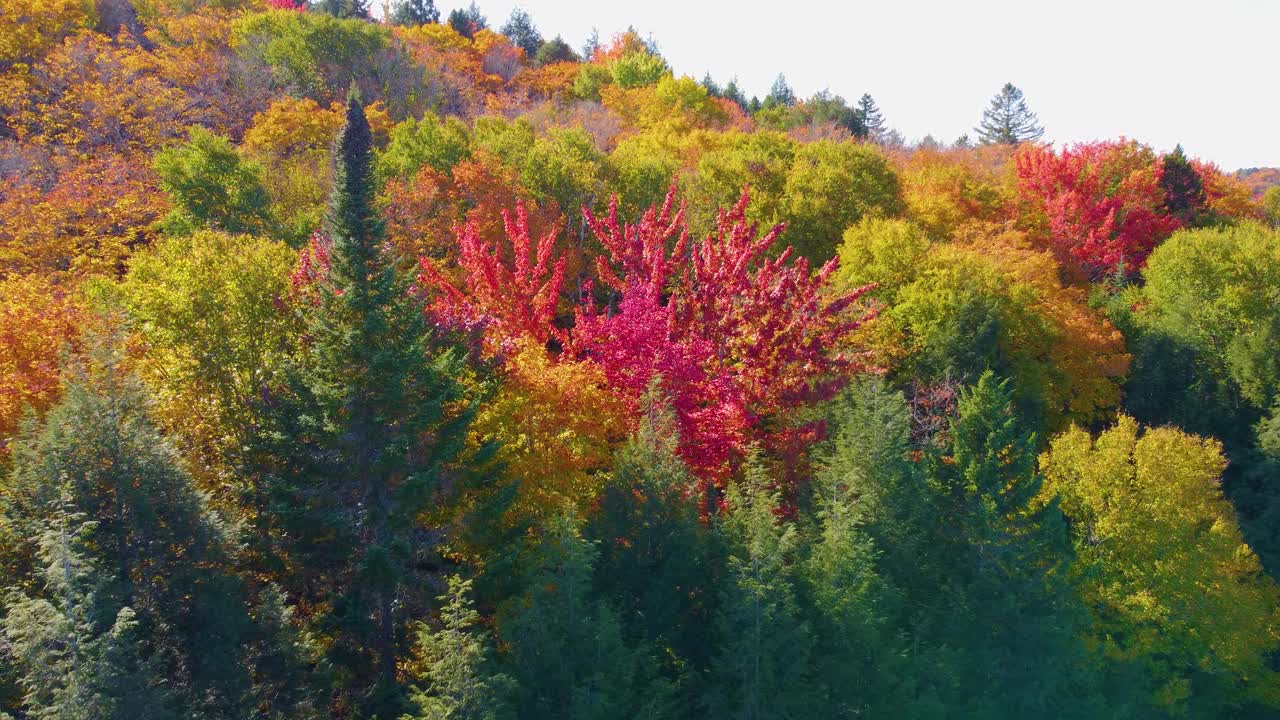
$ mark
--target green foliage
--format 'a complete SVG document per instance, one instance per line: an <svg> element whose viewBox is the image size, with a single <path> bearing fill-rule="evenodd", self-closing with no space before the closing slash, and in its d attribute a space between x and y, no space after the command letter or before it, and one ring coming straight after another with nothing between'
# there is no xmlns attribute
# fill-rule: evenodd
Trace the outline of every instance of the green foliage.
<svg viewBox="0 0 1280 720"><path fill-rule="evenodd" d="M1112 314L1122 318L1135 360L1127 388L1126 409L1143 422L1154 425L1174 423L1188 431L1221 438L1232 461L1225 475L1225 490L1240 513L1244 533L1269 570L1280 566L1280 540L1273 521L1280 511L1280 498L1271 479L1275 466L1257 453L1254 428L1280 398L1280 297L1276 296L1280 273L1280 232L1249 222L1230 228L1179 231L1152 254L1145 272L1146 286L1123 297L1139 311L1133 313L1122 296Z"/></svg>
<svg viewBox="0 0 1280 720"><path fill-rule="evenodd" d="M50 520L50 526L39 539L43 596L28 597L18 593L9 598L3 630L12 654L24 671L22 683L26 691L24 706L33 716L62 719L177 718L175 698L166 690L156 662L142 661L138 623L135 612L126 605L111 616L110 589L110 574L102 572L83 551L95 529L93 522L84 522L82 514L59 509Z"/></svg>
<svg viewBox="0 0 1280 720"><path fill-rule="evenodd" d="M599 101L601 97L600 92L603 87L613 82L613 75L608 67L592 63L584 63L580 67L573 85L574 96L583 100Z"/></svg>
<svg viewBox="0 0 1280 720"><path fill-rule="evenodd" d="M518 7L513 10L506 23L499 29L500 33L510 39L514 45L524 50L526 58L533 59L543 45L543 38L536 28L528 12Z"/></svg>
<svg viewBox="0 0 1280 720"><path fill-rule="evenodd" d="M476 33L487 28L487 19L473 0L467 8L456 8L448 15L447 24L460 35L469 39L474 38Z"/></svg>
<svg viewBox="0 0 1280 720"><path fill-rule="evenodd" d="M1034 142L1043 136L1044 130L1039 124L1037 116L1029 110L1021 90L1011 83L1007 83L991 101L990 106L984 112L982 120L975 130L981 143L985 145L998 144L1015 145L1025 142Z"/></svg>
<svg viewBox="0 0 1280 720"><path fill-rule="evenodd" d="M1085 620L1063 583L1061 570L1069 557L1065 522L1055 502L1036 503L1043 479L1035 470L1037 441L1015 414L1010 386L987 371L970 390L962 392L950 431L950 459L931 472L941 526L938 535L949 578L942 583L958 594L950 610L949 644L964 649L967 665L960 670L961 690L970 708L1013 718L1054 712L1090 718L1101 709L1090 659L1078 637Z"/></svg>
<svg viewBox="0 0 1280 720"><path fill-rule="evenodd" d="M234 548L225 526L196 489L173 450L151 424L145 392L123 369L123 347L116 335L91 340L89 361L72 365L63 401L15 449L14 471L3 502L7 522L25 529L30 537L45 537L43 591L17 603L26 613L12 616L6 631L29 649L27 677L42 673L74 653L79 638L102 664L78 667L27 696L36 706L86 702L87 717L166 717L183 709L213 716L241 716L252 708L263 708L269 717L310 717L312 711L305 688L310 678L301 663L258 665L264 655L288 656L289 647L268 647L257 640L263 634L280 639L279 629L262 625L249 609L252 598L232 570ZM10 592L28 584L26 578L10 578Z"/></svg>
<svg viewBox="0 0 1280 720"><path fill-rule="evenodd" d="M770 108L780 106L789 108L795 105L797 101L796 95L788 83L784 75L780 73L775 79L764 101L764 108Z"/></svg>
<svg viewBox="0 0 1280 720"><path fill-rule="evenodd" d="M873 147L849 142L821 141L802 145L786 178L784 215L790 223L784 238L816 268L835 256L843 231L865 217L887 217L899 214L904 210L898 178L885 156Z"/></svg>
<svg viewBox="0 0 1280 720"><path fill-rule="evenodd" d="M417 713L405 717L415 720L500 720L510 715L504 694L509 692L510 679L503 675L488 675L489 652L483 639L476 630L480 617L474 608L470 595L471 583L455 576L448 579L448 592L438 598L442 605L440 612L440 629L436 630L424 623L418 627L416 650L422 684L414 690L411 699L418 707Z"/></svg>
<svg viewBox="0 0 1280 720"><path fill-rule="evenodd" d="M403 26L414 26L439 22L440 15L433 0L398 0L391 11L390 20L393 24Z"/></svg>
<svg viewBox="0 0 1280 720"><path fill-rule="evenodd" d="M1192 223L1205 205L1207 199L1202 179L1190 162L1179 143L1174 150L1162 159L1163 171L1159 180L1165 196L1164 206L1167 212L1186 224Z"/></svg>
<svg viewBox="0 0 1280 720"><path fill-rule="evenodd" d="M878 139L887 131L881 111L869 93L864 93L858 103L857 111L865 131L862 135L874 140Z"/></svg>
<svg viewBox="0 0 1280 720"><path fill-rule="evenodd" d="M357 19L339 19L330 13L310 13L278 10L269 12L245 15L232 23L231 47L249 62L260 65L268 72L274 84L284 90L322 102L338 97L354 79L367 78L373 80L378 88L389 78L378 78L376 69L385 64L377 62L378 55L391 44L387 27Z"/></svg>
<svg viewBox="0 0 1280 720"><path fill-rule="evenodd" d="M488 117L477 120L472 135L472 149L483 149L494 154L505 164L518 172L522 183L540 204L553 199L563 209L572 210L589 203L599 195L604 158L589 134L578 128L554 128L539 134L525 118L510 122L497 118Z"/></svg>
<svg viewBox="0 0 1280 720"><path fill-rule="evenodd" d="M310 8L329 15L335 18L352 19L366 19L370 17L367 0L312 0Z"/></svg>
<svg viewBox="0 0 1280 720"><path fill-rule="evenodd" d="M1263 195L1262 202L1265 220L1273 228L1280 228L1280 186L1272 186L1265 191Z"/></svg>
<svg viewBox="0 0 1280 720"><path fill-rule="evenodd" d="M652 390L646 398L648 409L637 432L615 457L615 478L605 489L598 513L588 522L588 533L600 549L595 574L597 592L616 601L625 637L635 647L646 647L660 660L659 675L688 703L698 702L696 683L689 682L691 674L711 666L709 629L702 620L710 610L721 575L716 569L723 561L720 545L699 517L697 482L677 455L678 435L672 410Z"/></svg>
<svg viewBox="0 0 1280 720"><path fill-rule="evenodd" d="M448 174L456 164L470 155L468 128L456 118L450 117L443 120L431 112L426 112L418 119L407 119L392 128L387 146L376 154L374 169L376 181L380 185L392 177L406 178L412 176L424 165L442 173Z"/></svg>
<svg viewBox="0 0 1280 720"><path fill-rule="evenodd" d="M311 626L328 639L328 654L341 676L344 701L367 715L393 716L409 709L396 675L397 660L407 645L406 620L427 601L420 592L431 552L421 542L420 516L436 503L444 474L466 474L461 466L471 406L458 382L462 369L460 354L433 341L392 250L382 240L382 226L373 208L371 132L359 100L354 94L348 101L345 124L336 145L336 175L328 222L328 263L311 282L314 301L299 303L307 338L295 366L288 370L289 391L277 400L272 421L264 425L260 451L271 504L264 509L265 531L282 561L305 570L288 579L318 578L293 590L326 603L310 620Z"/></svg>
<svg viewBox="0 0 1280 720"><path fill-rule="evenodd" d="M239 506L251 488L232 468L256 420L257 398L287 362L299 324L278 306L290 292L290 274L297 261L297 254L281 242L202 230L189 236L167 238L133 257L128 274L119 284L98 288L102 303L117 303L127 311L144 348L141 375L157 397L157 417L174 435L175 442L201 461L202 476L218 476L213 496L221 504Z"/></svg>
<svg viewBox="0 0 1280 720"><path fill-rule="evenodd" d="M189 143L170 148L157 154L154 163L161 188L169 195L174 208L162 222L166 231L173 235L188 235L200 229L212 229L235 233L266 233L276 225L269 207L269 198L262 182L262 170L255 162L243 160L228 140L199 127L191 127Z"/></svg>
<svg viewBox="0 0 1280 720"><path fill-rule="evenodd" d="M771 481L758 458L750 462L743 485L731 485L726 497L729 509L716 526L727 547L727 580L713 624L718 642L709 691L705 700L710 715L728 718L810 718L817 699L809 680L810 664L814 659L812 630L804 621L797 599L797 573L794 563L800 551L801 539L794 522L779 521L774 512L780 497L767 489Z"/></svg>
<svg viewBox="0 0 1280 720"><path fill-rule="evenodd" d="M626 217L635 217L652 205L661 203L672 181L680 169L680 161L675 151L667 147L655 133L645 133L631 136L621 140L607 158L608 176L609 185L618 198L620 212Z"/></svg>
<svg viewBox="0 0 1280 720"><path fill-rule="evenodd" d="M1220 444L1169 427L1145 429L1123 415L1114 427L1095 437L1076 427L1055 439L1041 462L1047 479L1046 490L1061 497L1061 508L1069 519L1079 559L1070 577L1092 616L1092 639L1118 664L1137 667L1138 690L1156 707L1197 716L1264 714L1251 703L1275 703L1278 677L1267 661L1280 642L1275 623L1280 589L1262 572L1257 558L1244 543L1229 504L1223 498L1218 479L1225 465Z"/></svg>
<svg viewBox="0 0 1280 720"><path fill-rule="evenodd" d="M642 658L624 643L617 615L605 599L593 592L592 571L600 551L583 537L575 519L562 516L542 528L526 562L526 591L498 608L498 631L507 649L502 666L520 682L522 717L533 719L570 717L602 720L639 714L637 709L656 700L638 685Z"/></svg>
<svg viewBox="0 0 1280 720"><path fill-rule="evenodd" d="M540 66L560 62L578 62L580 59L576 52L558 35L553 38L542 42L532 57L535 65Z"/></svg>
<svg viewBox="0 0 1280 720"><path fill-rule="evenodd" d="M626 54L610 63L608 67L613 83L622 88L638 88L656 84L661 79L671 73L670 69L666 62L661 56L647 52L632 52Z"/></svg>
<svg viewBox="0 0 1280 720"><path fill-rule="evenodd" d="M1202 351L1217 376L1231 381L1239 390L1241 396L1256 408L1269 409L1280 390L1280 257L1280 233L1255 225L1242 225L1234 228L1185 231L1176 234L1153 252L1144 275L1147 282L1143 294L1150 304L1147 315L1152 325Z"/></svg>
<svg viewBox="0 0 1280 720"><path fill-rule="evenodd" d="M748 209L748 219L766 224L776 223L784 217L785 197L788 174L800 145L781 132L755 132L750 134L726 133L718 147L714 146L700 156L689 190L691 223L696 229L709 231L714 227L716 210L734 204L745 185L751 188L751 203Z"/></svg>

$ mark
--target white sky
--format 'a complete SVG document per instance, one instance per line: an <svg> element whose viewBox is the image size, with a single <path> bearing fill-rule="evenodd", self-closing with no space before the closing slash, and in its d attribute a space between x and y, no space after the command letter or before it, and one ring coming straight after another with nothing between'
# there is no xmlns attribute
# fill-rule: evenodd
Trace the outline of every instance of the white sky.
<svg viewBox="0 0 1280 720"><path fill-rule="evenodd" d="M851 101L870 91L889 123L912 141L929 134L947 143L973 128L990 99L1007 80L1020 87L1046 130L1045 139L1060 143L1128 136L1165 151L1180 141L1190 155L1214 161L1227 170L1253 166L1280 166L1280 0L882 0L878 2L645 0L622 3L569 0L519 0L544 36L561 35L577 49L595 26L604 40L629 25L654 38L677 73L700 78L708 71L722 84L736 75L745 93L763 96L781 71L801 98L825 87ZM515 4L507 0L480 0L479 5L495 29L505 21ZM437 1L443 16L463 2Z"/></svg>

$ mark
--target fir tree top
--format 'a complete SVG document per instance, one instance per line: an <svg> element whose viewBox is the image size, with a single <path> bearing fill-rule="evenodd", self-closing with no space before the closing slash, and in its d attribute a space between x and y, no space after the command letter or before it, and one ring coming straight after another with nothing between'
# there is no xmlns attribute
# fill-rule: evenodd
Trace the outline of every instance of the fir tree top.
<svg viewBox="0 0 1280 720"><path fill-rule="evenodd" d="M991 101L990 107L984 111L983 119L975 130L983 144L1002 144L1015 145L1023 142L1037 140L1044 135L1044 129L1039 125L1037 115L1029 110L1022 91L1011 83L1007 83Z"/></svg>

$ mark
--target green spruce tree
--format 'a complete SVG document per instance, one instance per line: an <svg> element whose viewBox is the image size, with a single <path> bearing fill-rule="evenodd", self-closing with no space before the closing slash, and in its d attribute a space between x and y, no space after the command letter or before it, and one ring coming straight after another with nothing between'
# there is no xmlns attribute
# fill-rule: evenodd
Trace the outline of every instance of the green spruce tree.
<svg viewBox="0 0 1280 720"><path fill-rule="evenodd" d="M368 0L315 0L311 6L315 9L340 19L353 18L370 19Z"/></svg>
<svg viewBox="0 0 1280 720"><path fill-rule="evenodd" d="M1167 212L1187 224L1193 224L1205 207L1206 197L1202 179L1190 162L1179 143L1172 152L1164 156L1162 160L1163 171L1159 179L1164 193L1164 207Z"/></svg>
<svg viewBox="0 0 1280 720"><path fill-rule="evenodd" d="M471 582L455 576L448 579L448 593L438 598L441 604L439 630L424 623L419 624L416 645L420 683L414 690L411 699L419 709L404 720L500 720L511 716L506 695L511 692L511 678L491 673L488 647L477 628L480 618L471 601Z"/></svg>
<svg viewBox="0 0 1280 720"><path fill-rule="evenodd" d="M499 32L525 51L526 57L530 59L534 58L543 44L543 38L535 26L529 13L518 7L513 10L506 23L500 28Z"/></svg>
<svg viewBox="0 0 1280 720"><path fill-rule="evenodd" d="M75 511L68 489L63 491L63 502L50 519L39 541L40 575L37 584L41 592L29 595L15 590L8 599L3 633L11 653L22 670L21 682L25 690L24 707L30 716L55 720L156 720L179 717L179 698L168 688L156 662L143 661L137 618L133 610L119 604L111 578L87 555L85 547L96 533L97 526Z"/></svg>
<svg viewBox="0 0 1280 720"><path fill-rule="evenodd" d="M525 719L608 720L631 716L648 698L638 691L642 668L639 655L624 643L617 614L593 586L593 570L600 551L581 534L579 521L570 516L555 518L539 531L526 559L525 592L505 602L498 611L498 630L505 646L504 668L520 685L518 716Z"/></svg>
<svg viewBox="0 0 1280 720"><path fill-rule="evenodd" d="M433 0L399 0L393 7L389 20L394 24L402 26L415 26L435 23L439 22L440 14Z"/></svg>
<svg viewBox="0 0 1280 720"><path fill-rule="evenodd" d="M153 691L171 699L164 705L185 716L240 717L254 709L265 717L309 717L308 675L300 663L270 668L255 665L261 653L269 651L261 636L283 637L286 628L265 626L254 615L255 596L234 573L236 550L228 531L183 468L175 452L150 421L148 399L140 384L124 369L125 355L117 319L105 318L106 333L88 338L88 359L73 362L65 380L63 400L49 412L44 425L33 429L14 446L14 470L5 494L4 519L30 537L48 536L49 518L92 518L93 523L81 524L74 547L83 554L83 563L74 560L64 521L58 525L64 586L54 586L47 571L44 592L30 596L33 601L53 604L66 619L64 637L102 638L104 648L133 664L103 669L125 673L111 682L135 687L122 695L142 698ZM138 709L119 712L148 717ZM147 684L142 675L156 679L154 688ZM273 689L284 689L277 704ZM23 577L9 581L21 588ZM72 572L79 563L85 572Z"/></svg>
<svg viewBox="0 0 1280 720"><path fill-rule="evenodd" d="M775 79L764 101L763 106L768 107L780 106L790 108L796 104L797 98L793 90L781 72Z"/></svg>
<svg viewBox="0 0 1280 720"><path fill-rule="evenodd" d="M599 592L617 603L626 640L635 647L649 649L650 655L663 658L660 675L667 687L679 690L684 705L696 703L695 687L686 681L710 667L710 635L705 619L713 609L724 562L717 538L699 517L697 483L677 454L678 436L674 414L654 386L644 398L646 410L636 433L615 455L614 476L601 497L599 511L592 516L587 532L601 549L595 576Z"/></svg>
<svg viewBox="0 0 1280 720"><path fill-rule="evenodd" d="M717 526L728 548L728 577L714 622L716 656L712 665L705 702L709 716L745 720L816 717L821 714L820 699L811 682L811 664L814 660L812 631L804 621L797 599L797 580L794 562L802 552L800 535L795 523L778 518L779 495L770 489L772 482L758 455L749 459L743 483L732 483L727 494L728 511L717 519Z"/></svg>
<svg viewBox="0 0 1280 720"><path fill-rule="evenodd" d="M1038 140L1043 136L1044 130L1038 123L1038 117L1029 110L1022 91L1011 83L1007 83L992 100L989 107L984 112L982 122L974 129L983 145L999 144L1016 145L1025 142Z"/></svg>
<svg viewBox="0 0 1280 720"><path fill-rule="evenodd" d="M1036 468L1037 435L1024 429L1014 410L1012 388L989 371L961 395L949 432L949 456L934 455L929 466L940 512L935 538L943 572L936 582L951 595L945 618L939 618L940 642L959 651L955 670L960 693L951 703L988 717L1020 718L1050 713L1058 716L1093 717L1101 711L1093 662L1079 638L1086 618L1063 579L1071 553L1064 520L1055 503L1037 500L1042 480Z"/></svg>
<svg viewBox="0 0 1280 720"><path fill-rule="evenodd" d="M360 99L353 89L346 106L346 120L334 147L335 181L325 231L328 263L311 284L316 302L300 304L306 330L296 365L288 370L283 392L273 399L272 424L261 428L263 470L272 505L264 510L262 532L280 562L295 569L280 579L314 611L308 619L314 631L328 640L329 659L337 671L339 703L362 716L395 717L409 709L395 668L410 643L407 620L431 602L420 590L432 569L436 534L420 525L420 516L436 502L446 474L465 480L466 435L472 411L458 379L463 371L463 353L438 341L428 330L399 259L384 240L382 224L373 205L372 136Z"/></svg>
<svg viewBox="0 0 1280 720"><path fill-rule="evenodd" d="M870 93L865 93L859 100L856 110L858 114L862 130L860 137L871 140L876 141L887 131L882 114Z"/></svg>
<svg viewBox="0 0 1280 720"><path fill-rule="evenodd" d="M535 65L540 66L562 62L578 62L580 59L572 47L558 35L553 38L542 43L532 58Z"/></svg>

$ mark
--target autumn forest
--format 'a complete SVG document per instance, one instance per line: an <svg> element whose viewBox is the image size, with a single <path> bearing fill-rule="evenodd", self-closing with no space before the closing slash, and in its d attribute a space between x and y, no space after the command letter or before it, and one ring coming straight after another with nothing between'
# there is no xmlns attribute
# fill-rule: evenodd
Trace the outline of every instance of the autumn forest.
<svg viewBox="0 0 1280 720"><path fill-rule="evenodd" d="M668 63L658 39L631 30L573 46L522 10L494 19L476 5L446 13L422 0L81 0L0 0L0 717L9 720L552 720L895 718L1280 718L1280 310L1280 170L1225 171L1181 146L1164 151L1130 138L1047 144L1031 97L1010 82L974 104L972 132L953 141L907 141L872 96L798 95L780 74L766 97L748 97L733 78L692 78Z"/></svg>

